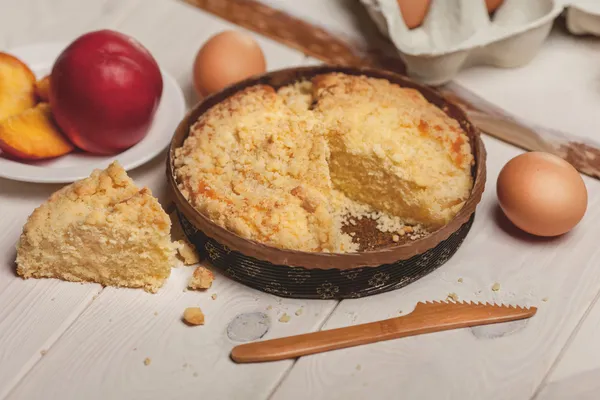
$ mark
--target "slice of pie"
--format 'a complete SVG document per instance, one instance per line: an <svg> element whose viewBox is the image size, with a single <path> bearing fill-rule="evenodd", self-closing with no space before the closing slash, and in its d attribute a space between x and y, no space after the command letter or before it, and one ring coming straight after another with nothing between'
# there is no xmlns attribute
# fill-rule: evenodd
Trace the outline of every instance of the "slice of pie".
<svg viewBox="0 0 600 400"><path fill-rule="evenodd" d="M116 286L142 288L150 292L156 292L168 277L174 261L176 248L170 237L171 220L148 188L139 189L118 163L114 162L105 170L95 170L91 176L67 186L56 192L43 204L34 211L25 225L17 247L17 273L24 278L55 278L70 281L81 281L96 282L106 286Z"/></svg>

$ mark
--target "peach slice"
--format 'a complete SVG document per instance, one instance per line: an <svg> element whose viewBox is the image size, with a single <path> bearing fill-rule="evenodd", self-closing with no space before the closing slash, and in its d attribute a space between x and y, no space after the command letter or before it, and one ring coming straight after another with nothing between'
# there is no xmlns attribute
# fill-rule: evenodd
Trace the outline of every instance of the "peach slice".
<svg viewBox="0 0 600 400"><path fill-rule="evenodd" d="M28 109L17 115L15 115L0 121L0 149L6 153L17 158L32 160L59 157L72 151L75 148L59 130L53 119L50 107L48 103L39 103L36 107Z"/></svg>
<svg viewBox="0 0 600 400"><path fill-rule="evenodd" d="M35 76L28 66L15 57L6 53L0 52L0 121L34 106L36 103L35 84L36 80Z"/></svg>
<svg viewBox="0 0 600 400"><path fill-rule="evenodd" d="M48 75L36 82L35 87L36 94L40 101L45 102L49 102L50 82L50 75Z"/></svg>

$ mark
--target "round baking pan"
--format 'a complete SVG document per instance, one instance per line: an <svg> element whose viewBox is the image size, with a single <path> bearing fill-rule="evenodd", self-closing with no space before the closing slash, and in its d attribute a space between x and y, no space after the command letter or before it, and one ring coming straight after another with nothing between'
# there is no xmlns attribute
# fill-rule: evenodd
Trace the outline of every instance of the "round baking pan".
<svg viewBox="0 0 600 400"><path fill-rule="evenodd" d="M480 200L485 186L486 172L485 165L486 153L477 128L469 122L464 112L455 104L447 100L431 88L418 84L403 76L384 70L338 66L316 66L285 69L272 72L242 81L206 98L189 112L179 125L171 142L167 163L167 176L184 230L189 239L212 263L234 279L260 290L288 297L311 298L337 298L360 297L399 288L427 274L447 261L457 250L469 231L476 207ZM303 79L310 79L318 74L336 72L386 79L401 86L417 89L429 101L457 120L469 138L475 160L472 170L474 181L472 191L464 206L448 224L422 238L394 243L391 234L370 236L371 245L355 253L319 253L280 249L241 237L217 225L191 205L179 190L174 167L175 149L182 146L189 133L190 126L208 109L244 88L258 84L270 85L276 89Z"/></svg>

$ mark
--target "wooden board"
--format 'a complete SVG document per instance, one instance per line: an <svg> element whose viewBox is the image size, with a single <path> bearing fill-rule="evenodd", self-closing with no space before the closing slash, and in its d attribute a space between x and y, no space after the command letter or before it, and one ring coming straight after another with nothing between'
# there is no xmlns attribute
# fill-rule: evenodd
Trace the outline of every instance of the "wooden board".
<svg viewBox="0 0 600 400"><path fill-rule="evenodd" d="M14 275L14 247L28 214L61 185L41 185L13 182L0 179L0 247L2 255L0 269L0 399L51 398L170 398L174 390L193 398L199 394L214 398L266 398L294 363L287 362L255 368L251 365L240 369L228 360L228 350L235 342L228 338L227 329L231 321L240 314L262 312L269 316L271 327L267 335L286 335L318 329L338 302L332 301L283 301L234 283L218 275L214 289L206 293L182 292L192 268L175 270L166 287L154 296L138 290L117 289L48 280L24 281ZM21 45L40 41L71 40L87 30L108 27L133 35L149 48L161 65L173 74L187 93L188 105L197 101L190 84L192 60L198 48L210 35L233 26L179 2L154 0L151 7L137 0L96 2L93 7L74 0L65 0L49 8L37 1L25 1L15 15L25 24L33 23L37 11L45 13L44 22L47 30L37 27L30 32L3 13L0 17L0 51L7 45ZM167 204L164 153L149 163L132 171L131 175L138 184L149 186L162 203ZM274 69L301 64L305 56L262 37L257 38L266 55L269 68ZM182 311L189 305L201 305L207 314L207 326L191 328L181 322ZM286 312L293 317L287 324L277 320ZM168 20L168 35L156 28ZM0 10L10 6L4 0L0 0ZM148 367L143 362L147 356L153 360ZM211 293L217 293L217 300L210 299ZM303 310L299 317L294 314L299 309ZM12 31L3 30L8 25Z"/></svg>
<svg viewBox="0 0 600 400"><path fill-rule="evenodd" d="M113 289L55 281L23 281L14 276L14 246L27 215L58 186L16 183L0 179L0 395L0 399L131 398L159 399L200 397L257 399L276 398L396 398L400 393L407 398L488 398L527 399L537 392L537 399L596 398L597 386L596 307L586 314L599 292L596 216L600 186L590 178L585 180L590 192L590 212L576 232L558 241L532 241L509 229L509 224L498 218L493 182L501 164L521 151L486 137L490 169L488 190L472 232L461 251L437 273L403 290L367 299L346 301L334 312L335 301L313 303L282 300L250 290L218 275L214 289L206 293L182 292L191 269L177 269L164 292L154 296L133 290ZM265 312L271 319L270 338L316 330L327 320L326 328L356 324L407 312L414 303L425 298L443 298L452 291L462 299L494 299L540 305L538 315L528 323L442 333L345 350L262 367L238 368L230 363L226 353L233 343L226 332L230 322L241 313ZM112 27L134 35L153 51L160 63L176 77L188 95L188 105L197 100L190 89L190 63L201 42L215 31L235 27L184 4L167 0L99 0L95 2L22 0L0 0L0 8L11 13L0 13L0 48L52 40L69 40L87 30ZM499 94L498 87L515 87L523 78L515 72L494 72L491 79L465 72L458 79L461 85L485 98L487 91L502 99L518 117L527 119L532 98L523 98L515 89ZM135 180L150 187L165 204L164 154L131 173ZM271 68L319 62L258 36ZM186 328L178 321L184 307L198 304L207 310L207 326ZM335 13L335 4L347 4L347 0L337 0L324 3L312 20L324 20L327 15L342 15L336 26L353 26L348 14ZM571 68L587 68L595 58L584 59L576 45L561 50L581 61ZM573 118L596 111L581 107L562 119L553 114L554 121L571 124ZM277 322L284 311L293 317L289 323ZM552 48L544 65L558 61ZM489 289L496 280L502 286L498 293ZM600 127L589 120L590 132L598 132ZM564 95L551 101L569 105ZM153 361L146 367L143 362L147 356ZM552 365L555 372L543 380ZM294 314L298 308L305 310L299 317ZM543 116L542 102L536 105ZM214 291L218 299L209 299Z"/></svg>

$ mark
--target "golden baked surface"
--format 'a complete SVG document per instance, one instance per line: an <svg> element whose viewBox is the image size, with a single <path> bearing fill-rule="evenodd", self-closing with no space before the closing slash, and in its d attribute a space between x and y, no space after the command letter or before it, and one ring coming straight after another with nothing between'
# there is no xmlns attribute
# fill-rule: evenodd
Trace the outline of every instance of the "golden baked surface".
<svg viewBox="0 0 600 400"><path fill-rule="evenodd" d="M353 199L402 218L407 223L424 225L428 227L439 227L449 222L463 205L473 185L471 171L473 158L468 138L458 123L428 101L416 89L402 88L383 79L362 78L338 74L317 76L313 81L316 104L314 110L325 123L329 132L328 139L331 154L329 166L334 186Z"/></svg>
<svg viewBox="0 0 600 400"><path fill-rule="evenodd" d="M269 86L257 85L240 92L211 108L193 125L182 147L176 150L175 170L180 190L195 208L223 227L243 237L278 247L305 251L350 252L358 250L358 244L340 229L352 217L375 217L379 230L403 234L407 224L420 228L435 229L447 223L464 204L472 187L471 169L473 158L468 138L456 121L422 97L418 91L400 87L385 80L334 73L317 76L309 82L302 82L275 90Z"/></svg>
<svg viewBox="0 0 600 400"><path fill-rule="evenodd" d="M104 171L97 170L88 178L76 182L57 191L43 204L34 211L25 225L17 247L17 273L24 278L56 278L71 281L90 281L104 285L143 288L154 293L170 274L170 269L174 262L175 248L170 239L170 220L148 188L139 189L118 163L114 162Z"/></svg>

